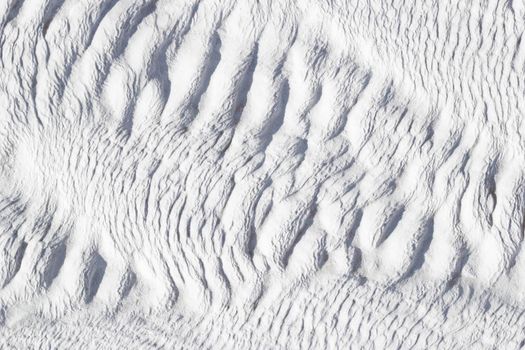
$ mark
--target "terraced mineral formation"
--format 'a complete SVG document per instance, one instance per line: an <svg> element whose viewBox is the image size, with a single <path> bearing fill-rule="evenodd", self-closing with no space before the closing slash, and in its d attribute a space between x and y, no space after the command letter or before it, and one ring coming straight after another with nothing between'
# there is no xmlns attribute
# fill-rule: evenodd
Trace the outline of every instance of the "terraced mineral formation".
<svg viewBox="0 0 525 350"><path fill-rule="evenodd" d="M517 349L525 345L525 257L523 249L525 210L525 44L521 41L525 26L525 3L514 0L420 0L1 0L0 11L0 349L493 349Z"/></svg>

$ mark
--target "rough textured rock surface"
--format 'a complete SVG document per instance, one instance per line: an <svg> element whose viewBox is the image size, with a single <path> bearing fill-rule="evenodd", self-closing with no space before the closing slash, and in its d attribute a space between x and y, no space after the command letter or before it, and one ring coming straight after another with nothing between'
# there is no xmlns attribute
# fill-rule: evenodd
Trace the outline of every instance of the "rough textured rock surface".
<svg viewBox="0 0 525 350"><path fill-rule="evenodd" d="M519 348L525 345L525 256L522 249L525 222L524 31L525 4L521 1L297 0L2 0L0 10L0 348L127 349L181 348L242 349L394 348L413 349Z"/></svg>

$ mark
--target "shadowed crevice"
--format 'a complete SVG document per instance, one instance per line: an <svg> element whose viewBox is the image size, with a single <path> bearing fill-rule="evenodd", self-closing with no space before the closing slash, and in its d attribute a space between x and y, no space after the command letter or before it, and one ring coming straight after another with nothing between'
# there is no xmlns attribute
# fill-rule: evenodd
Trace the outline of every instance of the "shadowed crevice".
<svg viewBox="0 0 525 350"><path fill-rule="evenodd" d="M85 294L84 299L87 304L91 303L96 295L101 283L104 276L107 265L107 263L98 252L95 252L91 258L88 264L87 270L85 274Z"/></svg>

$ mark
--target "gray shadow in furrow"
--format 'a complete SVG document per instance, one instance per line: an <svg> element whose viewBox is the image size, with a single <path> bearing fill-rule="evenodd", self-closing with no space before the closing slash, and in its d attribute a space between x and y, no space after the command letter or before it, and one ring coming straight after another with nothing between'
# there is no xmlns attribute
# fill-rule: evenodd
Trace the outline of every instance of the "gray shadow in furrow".
<svg viewBox="0 0 525 350"><path fill-rule="evenodd" d="M259 191L257 196L252 203L252 207L250 211L250 225L247 242L246 249L247 255L251 258L253 258L255 249L257 245L257 229L255 226L255 213L257 212L257 208L260 200L265 191L269 188L272 183L271 179L267 178ZM270 204L263 214L263 220L268 214L271 208L271 202Z"/></svg>
<svg viewBox="0 0 525 350"><path fill-rule="evenodd" d="M50 24L58 13L63 4L64 4L65 0L51 0L44 12L43 18L42 21L42 36L46 37L45 36L46 34Z"/></svg>
<svg viewBox="0 0 525 350"><path fill-rule="evenodd" d="M443 155L442 159L446 159L450 158L455 151L459 149L459 145L461 142L461 136L457 136L454 134L453 133L450 137L451 140L453 140L450 148L446 149L444 156ZM467 156L469 155L467 152Z"/></svg>
<svg viewBox="0 0 525 350"><path fill-rule="evenodd" d="M379 102L379 106L382 107L384 107L390 103L393 99L395 95L393 89L394 91L393 81L391 81L388 85L386 89L385 88L384 93Z"/></svg>
<svg viewBox="0 0 525 350"><path fill-rule="evenodd" d="M19 246L14 256L14 260L13 265L11 270L6 277L2 286L2 288L8 285L16 275L20 269L23 258L27 247L27 243L24 241L22 241Z"/></svg>
<svg viewBox="0 0 525 350"><path fill-rule="evenodd" d="M353 221L346 235L345 244L348 248L352 243L355 237L357 230L360 226L363 215L363 210L362 208L358 208L355 212Z"/></svg>
<svg viewBox="0 0 525 350"><path fill-rule="evenodd" d="M514 50L511 62L511 66L513 70L516 70L515 63L516 57L517 55L520 51L520 45L521 47L523 33L519 35L517 41L515 45L515 50Z"/></svg>
<svg viewBox="0 0 525 350"><path fill-rule="evenodd" d="M232 118L233 126L237 125L247 102L247 97L253 83L253 78L254 74L258 61L258 56L259 46L256 42L250 55L249 62L244 72L242 77L235 88L236 95L233 113Z"/></svg>
<svg viewBox="0 0 525 350"><path fill-rule="evenodd" d="M219 159L223 159L232 142L236 130L235 128L241 117L247 102L247 97L253 83L253 78L258 59L258 43L256 43L250 55L248 64L244 70L240 79L235 84L233 93L235 97L234 98L233 110L224 114L225 119L221 120L222 115L218 118L214 126L219 126L224 129L220 132L220 138L225 132L233 130L230 134L226 134L227 140L218 152L219 152Z"/></svg>
<svg viewBox="0 0 525 350"><path fill-rule="evenodd" d="M332 139L338 136L342 133L346 126L348 122L349 114L351 113L355 106L362 96L364 92L369 85L371 80L372 74L368 71L361 80L361 85L359 90L356 96L353 100L350 106L343 111L341 117L342 120L340 125L334 131L330 137ZM353 71L352 76L355 75Z"/></svg>
<svg viewBox="0 0 525 350"><path fill-rule="evenodd" d="M518 257L520 254L523 248L523 237L524 236L520 237L520 241L517 247L508 258L507 270L514 268L517 262Z"/></svg>
<svg viewBox="0 0 525 350"><path fill-rule="evenodd" d="M403 216L405 209L404 205L402 205L394 210L394 211L386 220L380 231L380 233L374 245L377 249L394 231L397 226L401 220Z"/></svg>
<svg viewBox="0 0 525 350"><path fill-rule="evenodd" d="M312 203L312 207L306 210L310 211L309 212L303 224L298 231L289 247L286 247L281 260L283 268L286 268L289 262L289 260L294 251L296 246L306 233L309 227L312 226L314 217L317 213L317 207L315 197Z"/></svg>
<svg viewBox="0 0 525 350"><path fill-rule="evenodd" d="M154 55L152 59L152 64L148 67L148 71L147 75L152 79L156 79L160 85L161 94L161 98L163 105L162 109L159 114L159 116L162 115L166 102L171 91L171 82L169 78L167 60L167 51L170 45L171 41L173 37L173 33L170 33L161 46Z"/></svg>
<svg viewBox="0 0 525 350"><path fill-rule="evenodd" d="M72 53L69 58L66 62L64 69L63 77L62 77L56 81L57 87L57 100L61 101L66 90L66 86L70 76L73 70L73 67L79 58L81 54L87 50L90 46L97 30L99 26L103 19L116 4L118 0L111 0L106 2L102 6L101 12L92 25L92 28L87 35L87 39L85 43L79 50Z"/></svg>
<svg viewBox="0 0 525 350"><path fill-rule="evenodd" d="M51 251L49 259L43 272L43 281L44 288L49 288L58 274L64 263L66 254L66 244L64 240L53 247L50 247Z"/></svg>
<svg viewBox="0 0 525 350"><path fill-rule="evenodd" d="M8 11L9 11L3 26L2 31L3 33L3 27L4 29L6 25L15 18L17 17L20 10L24 1L25 0L19 0L15 2Z"/></svg>
<svg viewBox="0 0 525 350"><path fill-rule="evenodd" d="M394 131L397 131L397 129L399 126L401 122L406 116L408 113L408 107L404 107L402 111L398 118L394 127Z"/></svg>
<svg viewBox="0 0 525 350"><path fill-rule="evenodd" d="M327 51L326 47L318 46L320 45L315 45L315 47L311 50L312 56L310 56L312 62L308 62L311 67L315 70L320 70L321 66L326 62L327 52Z"/></svg>
<svg viewBox="0 0 525 350"><path fill-rule="evenodd" d="M312 109L318 104L322 97L323 93L323 86L321 85L317 85L314 89L313 95L311 99L303 112L301 116L302 118L306 118Z"/></svg>
<svg viewBox="0 0 525 350"><path fill-rule="evenodd" d="M136 284L137 283L137 279L136 275L132 270L128 270L122 282L118 292L119 292L120 298L123 299L127 297L130 293L132 289Z"/></svg>
<svg viewBox="0 0 525 350"><path fill-rule="evenodd" d="M96 294L104 276L107 265L106 261L102 257L98 252L95 252L89 261L87 269L85 273L84 280L85 292L84 299L86 303L91 303Z"/></svg>
<svg viewBox="0 0 525 350"><path fill-rule="evenodd" d="M22 217L26 209L26 207L21 201L19 197L9 196L2 199L0 203L0 217L3 221L12 222L12 217ZM15 233L16 236L16 230Z"/></svg>
<svg viewBox="0 0 525 350"><path fill-rule="evenodd" d="M287 105L289 100L290 88L289 84L288 79L284 79L284 80L280 87L278 95L279 96L277 104L272 114L270 119L261 134L261 138L262 142L261 145L264 150L271 142L274 136L277 133L284 123L285 114Z"/></svg>
<svg viewBox="0 0 525 350"><path fill-rule="evenodd" d="M40 242L44 240L51 230L52 225L53 217L56 211L56 207L53 207L51 203L47 202L43 213L36 218L35 223L32 230L34 234L39 238Z"/></svg>
<svg viewBox="0 0 525 350"><path fill-rule="evenodd" d="M30 90L31 96L31 100L33 107L35 117L39 125L39 126L43 126L43 123L40 117L40 114L36 104L37 98L36 93L37 95L37 85L38 83L37 78L38 74L38 70L36 67L35 72L32 76L31 81L31 86Z"/></svg>
<svg viewBox="0 0 525 350"><path fill-rule="evenodd" d="M92 29L89 31L86 42L84 46L86 49L90 46L95 35L100 25L100 24L105 17L117 3L119 1L117 0L111 0L104 2L101 6L101 11L99 15L92 25Z"/></svg>
<svg viewBox="0 0 525 350"><path fill-rule="evenodd" d="M328 252L326 248L326 242L324 238L323 240L320 247L319 248L315 253L315 258L314 256L315 261L315 265L318 270L319 270L325 265L328 260L329 256Z"/></svg>
<svg viewBox="0 0 525 350"><path fill-rule="evenodd" d="M218 262L218 266L217 271L218 275L222 281L223 281L228 294L226 304L225 306L228 306L231 300L232 286L230 281L225 271L224 272L223 264L222 260L219 258L217 258Z"/></svg>
<svg viewBox="0 0 525 350"><path fill-rule="evenodd" d="M362 250L356 247L353 247L353 255L351 256L350 263L350 272L354 272L358 270L362 265L363 261Z"/></svg>
<svg viewBox="0 0 525 350"><path fill-rule="evenodd" d="M513 250L508 259L507 270L511 269L516 265L518 256L519 256L523 248L523 244L525 229L525 215L522 214L521 222L520 223L518 241L516 249ZM522 195L519 199L518 198L519 203L524 203L525 201L523 194ZM517 205L519 212L523 213L523 210L521 205Z"/></svg>
<svg viewBox="0 0 525 350"><path fill-rule="evenodd" d="M186 25L181 30L177 30L175 23L160 45L152 56L151 63L147 69L147 77L154 78L160 80L166 79L169 83L168 73L167 56L166 54L174 39L178 46L181 40L189 31L194 18L201 2L193 5L190 12L189 18Z"/></svg>
<svg viewBox="0 0 525 350"><path fill-rule="evenodd" d="M160 83L163 106L163 110L171 90L171 83L168 72L167 56L167 52L176 35L180 38L185 36L189 30L191 22L200 4L196 4L192 7L189 22L180 33L176 31L177 28L175 24L152 55L151 62L147 68L146 73L149 79L155 79ZM128 109L121 124L120 132L123 132L126 137L130 137L133 126L133 118L136 105L132 104ZM162 109L158 115L162 115Z"/></svg>
<svg viewBox="0 0 525 350"><path fill-rule="evenodd" d="M481 208L486 208L486 213L485 211L486 218L490 226L494 225L493 224L493 212L497 204L496 187L496 178L498 167L498 160L496 156L496 159L492 160L488 168L484 181L484 191L480 191L486 194L486 198L479 198L480 201L482 201ZM491 209L488 205L489 198L493 202L493 206Z"/></svg>
<svg viewBox="0 0 525 350"><path fill-rule="evenodd" d="M150 169L148 175L146 191L145 197L143 203L144 203L144 207L143 211L144 215L143 219L144 223L146 223L148 218L149 210L149 206L153 177L158 169L159 169L161 162L160 160L155 160Z"/></svg>
<svg viewBox="0 0 525 350"><path fill-rule="evenodd" d="M406 272L398 279L401 280L407 279L413 276L423 265L425 261L425 255L429 248L433 238L434 230L434 217L430 217L421 228L421 235L417 239L416 245L413 256L409 265Z"/></svg>
<svg viewBox="0 0 525 350"><path fill-rule="evenodd" d="M425 137L422 142L419 150L421 151L423 146L428 142L430 144L430 148L434 147L433 146L433 142L432 140L434 136L434 131L433 124L431 123L427 126L426 130Z"/></svg>
<svg viewBox="0 0 525 350"><path fill-rule="evenodd" d="M451 276L449 280L446 284L446 288L447 290L451 289L454 285L456 285L460 278L463 270L469 258L470 254L467 248L463 245L456 253L457 259L452 270Z"/></svg>
<svg viewBox="0 0 525 350"><path fill-rule="evenodd" d="M123 25L124 29L117 39L114 46L107 55L105 62L101 64L98 70L99 75L96 79L96 85L95 90L93 93L97 95L99 94L108 76L111 67L124 52L130 39L136 32L139 26L145 18L152 14L157 8L157 0L153 0L138 10L134 15L127 18ZM128 112L126 110L125 116Z"/></svg>
<svg viewBox="0 0 525 350"><path fill-rule="evenodd" d="M154 12L155 12L157 8L157 4L158 0L153 0L138 10L137 13L126 21L125 29L122 34L118 39L113 52L112 56L113 60L123 54L128 44L129 40L137 31L139 26L144 20L146 18Z"/></svg>
<svg viewBox="0 0 525 350"><path fill-rule="evenodd" d="M124 110L123 120L117 128L117 134L122 137L126 142L130 138L133 127L133 118L134 106L128 103ZM137 89L134 85L133 90L133 94L134 96L132 100L135 101L137 100Z"/></svg>
<svg viewBox="0 0 525 350"><path fill-rule="evenodd" d="M250 225L249 231L248 233L248 237L246 249L247 255L252 259L253 259L256 246L257 246L257 233L256 229L254 225Z"/></svg>
<svg viewBox="0 0 525 350"><path fill-rule="evenodd" d="M196 275L197 278L201 283L204 288L205 289L209 289L208 281L206 278L206 271L205 266L201 258L197 257L196 256L198 263L198 267L193 268L195 273L196 271L197 277Z"/></svg>
<svg viewBox="0 0 525 350"><path fill-rule="evenodd" d="M182 109L188 111L184 121L183 127L188 126L195 118L199 112L199 105L202 98L209 86L211 79L221 60L221 52L222 42L218 33L214 32L209 42L210 49L207 53L204 63L204 68L196 88L191 94L187 107Z"/></svg>
<svg viewBox="0 0 525 350"><path fill-rule="evenodd" d="M174 39L177 46L179 48L182 41L190 30L196 14L200 6L201 2L198 2L192 6L187 23L182 30L177 31L176 24L171 30L160 49L153 59L148 71L149 76L156 79L160 82L164 101L164 105L160 115L163 114L165 105L170 95L172 84L171 80L169 79L167 59L167 52L170 46L173 42Z"/></svg>

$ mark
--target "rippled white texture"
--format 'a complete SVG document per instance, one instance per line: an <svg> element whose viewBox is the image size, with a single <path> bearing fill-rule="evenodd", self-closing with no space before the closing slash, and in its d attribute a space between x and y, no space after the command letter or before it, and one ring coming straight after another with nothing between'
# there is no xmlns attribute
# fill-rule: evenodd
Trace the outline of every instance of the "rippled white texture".
<svg viewBox="0 0 525 350"><path fill-rule="evenodd" d="M525 6L519 1L207 0L2 0L0 10L0 347L11 348L263 348L518 348L525 344L524 294L525 258L522 249L525 214L524 74L525 50L522 40Z"/></svg>

